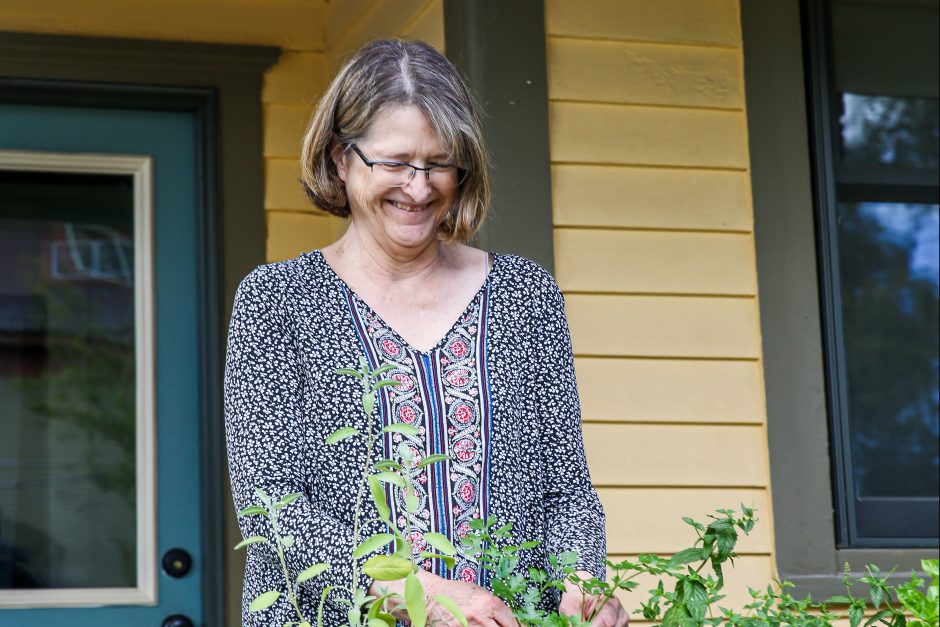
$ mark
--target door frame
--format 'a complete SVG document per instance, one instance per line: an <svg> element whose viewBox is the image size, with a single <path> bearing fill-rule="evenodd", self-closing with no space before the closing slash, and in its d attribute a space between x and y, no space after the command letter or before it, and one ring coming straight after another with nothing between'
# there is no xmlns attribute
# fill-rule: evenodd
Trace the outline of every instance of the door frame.
<svg viewBox="0 0 940 627"><path fill-rule="evenodd" d="M199 367L201 455L200 477L204 498L201 506L202 568L201 590L205 624L225 625L226 564L228 557L225 529L235 523L225 517L228 490L223 460L222 378L227 321L238 282L252 267L264 262L266 236L263 193L262 73L279 59L280 49L271 47L151 41L0 32L0 103L77 106L193 112L195 120L199 193L197 198L198 286Z"/></svg>

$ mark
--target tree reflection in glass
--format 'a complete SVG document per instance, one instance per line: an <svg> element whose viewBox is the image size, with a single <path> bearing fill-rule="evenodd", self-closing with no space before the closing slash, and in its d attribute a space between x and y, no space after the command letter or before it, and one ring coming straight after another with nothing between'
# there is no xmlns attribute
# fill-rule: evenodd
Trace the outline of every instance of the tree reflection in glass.
<svg viewBox="0 0 940 627"><path fill-rule="evenodd" d="M0 262L0 461L0 588L84 588L133 586L136 582L136 402L133 219L133 189L129 177L0 171L0 247L5 253Z"/></svg>
<svg viewBox="0 0 940 627"><path fill-rule="evenodd" d="M938 291L940 284L938 253L938 205L887 203L842 203L838 204L838 215L845 354L847 363L852 446L857 496L936 496L940 463L938 440L940 429L938 377L938 329ZM915 152L895 151L894 156Z"/></svg>
<svg viewBox="0 0 940 627"><path fill-rule="evenodd" d="M938 169L940 125L940 100L933 98L908 98L892 96L843 93L842 98L842 115L840 119L842 140L842 160L848 166L886 165L922 169Z"/></svg>

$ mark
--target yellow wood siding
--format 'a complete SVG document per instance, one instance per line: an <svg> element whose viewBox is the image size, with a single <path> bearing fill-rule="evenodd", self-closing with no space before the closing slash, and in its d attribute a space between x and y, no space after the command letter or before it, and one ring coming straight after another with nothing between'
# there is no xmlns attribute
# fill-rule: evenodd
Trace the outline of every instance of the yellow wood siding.
<svg viewBox="0 0 940 627"><path fill-rule="evenodd" d="M556 228L553 245L559 262L556 266L557 281L565 292L659 293L752 295L756 292L753 242L750 234L728 233L704 233ZM597 272L597 268L623 268L616 272Z"/></svg>
<svg viewBox="0 0 940 627"><path fill-rule="evenodd" d="M612 359L579 356L575 361L584 420L590 422L668 423L672 422L695 423L761 424L764 420L760 362L746 360L627 358L620 356Z"/></svg>
<svg viewBox="0 0 940 627"><path fill-rule="evenodd" d="M545 0L556 272L566 299L583 410L585 443L592 475L607 513L608 551L615 559L643 552L670 553L689 545L694 535L681 516L704 517L718 507L756 506L761 523L739 546L743 557L728 578L732 604L747 602L746 585L765 585L773 577L773 549L754 247L738 3L734 0ZM625 604L636 610L637 600L624 595Z"/></svg>
<svg viewBox="0 0 940 627"><path fill-rule="evenodd" d="M324 41L325 0L298 2L294 0L158 0L3 0L1 30L38 33L242 44L272 45L288 49L322 49Z"/></svg>
<svg viewBox="0 0 940 627"><path fill-rule="evenodd" d="M652 228L663 229L739 231L750 232L752 225L749 177L746 171L692 168L679 169L650 166L624 167L574 164L552 166L552 189L555 226L593 226L609 228L621 227L635 229Z"/></svg>

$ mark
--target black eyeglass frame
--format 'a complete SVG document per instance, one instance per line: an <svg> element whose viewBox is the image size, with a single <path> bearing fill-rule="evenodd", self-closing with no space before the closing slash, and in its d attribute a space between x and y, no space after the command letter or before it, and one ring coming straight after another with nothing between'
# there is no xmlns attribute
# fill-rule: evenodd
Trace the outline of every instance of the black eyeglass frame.
<svg viewBox="0 0 940 627"><path fill-rule="evenodd" d="M454 187L459 187L466 179L469 171L459 167L454 164L441 164L424 167L420 167L409 163L391 160L371 160L366 157L355 143L349 143L348 145L359 157L366 166L372 169L374 165L386 165L395 167L402 166L411 168L411 172L409 176L408 182L412 181L417 171L423 171L426 177L426 181L430 184L430 175L432 169L439 168L456 168L458 174L458 178Z"/></svg>

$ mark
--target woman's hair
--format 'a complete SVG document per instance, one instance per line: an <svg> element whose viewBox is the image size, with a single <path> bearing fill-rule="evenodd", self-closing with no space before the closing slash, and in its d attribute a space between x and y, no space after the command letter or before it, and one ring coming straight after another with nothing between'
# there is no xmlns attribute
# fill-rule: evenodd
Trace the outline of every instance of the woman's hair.
<svg viewBox="0 0 940 627"><path fill-rule="evenodd" d="M414 105L422 111L441 140L452 161L468 174L458 190L454 206L441 224L441 236L450 241L466 242L482 224L489 204L490 188L487 156L478 108L470 91L453 64L426 42L386 39L371 42L360 49L346 62L322 97L312 116L303 140L301 161L303 186L308 196L316 206L336 216L347 217L350 211L344 183L339 177L331 152L336 138L345 148L366 134L376 117L386 106Z"/></svg>

